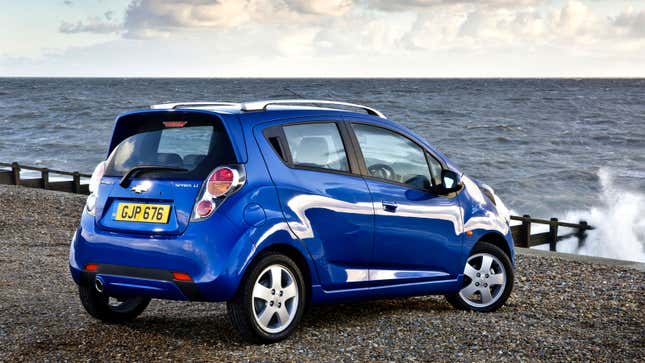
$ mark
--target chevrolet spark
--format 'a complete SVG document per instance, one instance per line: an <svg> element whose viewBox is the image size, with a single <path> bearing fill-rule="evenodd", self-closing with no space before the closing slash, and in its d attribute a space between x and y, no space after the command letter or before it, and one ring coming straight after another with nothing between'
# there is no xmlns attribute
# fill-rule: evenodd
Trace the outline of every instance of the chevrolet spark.
<svg viewBox="0 0 645 363"><path fill-rule="evenodd" d="M197 301L226 301L230 320L243 339L258 342L276 342L293 332L308 305L407 296L441 294L456 308L484 312L498 310L508 298L513 286L513 249L508 210L490 187L466 176L441 153L416 134L369 107L341 102L314 100L281 100L240 103L194 103L164 104L118 116L105 160L96 167L90 182L90 193L70 249L70 269L84 307L92 317L111 323L126 322L142 313L152 298Z"/></svg>

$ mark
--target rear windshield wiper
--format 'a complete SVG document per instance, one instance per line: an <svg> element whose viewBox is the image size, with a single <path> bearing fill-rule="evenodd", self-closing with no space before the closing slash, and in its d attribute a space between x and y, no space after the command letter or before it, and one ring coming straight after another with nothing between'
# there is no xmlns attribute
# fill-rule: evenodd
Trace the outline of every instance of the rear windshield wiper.
<svg viewBox="0 0 645 363"><path fill-rule="evenodd" d="M136 175L143 172L158 171L172 171L185 172L189 170L184 168L179 167L155 165L141 165L133 167L127 171L120 181L120 185L125 188L125 187L129 186L130 179Z"/></svg>

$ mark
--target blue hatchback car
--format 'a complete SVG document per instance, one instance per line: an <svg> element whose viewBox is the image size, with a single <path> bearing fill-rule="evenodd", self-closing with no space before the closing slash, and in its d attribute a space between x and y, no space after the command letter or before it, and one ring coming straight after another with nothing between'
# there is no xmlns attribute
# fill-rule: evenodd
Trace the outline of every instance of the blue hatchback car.
<svg viewBox="0 0 645 363"><path fill-rule="evenodd" d="M276 100L241 103L216 102L164 104L118 116L105 161L97 166L90 181L90 195L71 244L70 271L79 288L81 302L89 314L105 322L124 322L139 316L153 298L198 301L226 301L231 322L243 338L257 342L273 342L287 337L296 327L308 305L418 295L443 294L455 308L485 312L497 310L509 297L513 284L513 246L507 209L491 188L464 175L446 157L420 137L371 108L348 103L316 100Z"/></svg>

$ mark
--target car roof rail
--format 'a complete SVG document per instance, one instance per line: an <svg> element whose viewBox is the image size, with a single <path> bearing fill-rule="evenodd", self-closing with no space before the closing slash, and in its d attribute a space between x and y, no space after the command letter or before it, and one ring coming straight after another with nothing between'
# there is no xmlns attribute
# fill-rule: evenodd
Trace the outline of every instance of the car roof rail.
<svg viewBox="0 0 645 363"><path fill-rule="evenodd" d="M214 101L216 102L183 102L175 103L157 104L149 106L152 109L173 109L191 107L197 107L220 106L235 106L239 107L240 103L224 102Z"/></svg>
<svg viewBox="0 0 645 363"><path fill-rule="evenodd" d="M335 105L358 108L363 110L372 115L386 119L385 115L376 109L363 105L344 102L326 100L304 99L282 99L278 100L270 100L246 102L242 103L242 111L266 111L268 106L273 105L293 105L300 104L323 105Z"/></svg>

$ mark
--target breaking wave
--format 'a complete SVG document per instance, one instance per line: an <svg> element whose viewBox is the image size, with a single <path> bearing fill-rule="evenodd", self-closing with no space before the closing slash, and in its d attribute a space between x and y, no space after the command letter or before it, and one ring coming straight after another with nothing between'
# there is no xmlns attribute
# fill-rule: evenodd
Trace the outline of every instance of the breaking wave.
<svg viewBox="0 0 645 363"><path fill-rule="evenodd" d="M601 188L600 203L587 210L570 211L564 214L561 220L574 222L585 220L596 229L589 232L585 244L579 248L576 237L558 243L558 251L626 260L645 262L645 196L642 192L625 190L616 186L611 170L602 167L598 173Z"/></svg>

